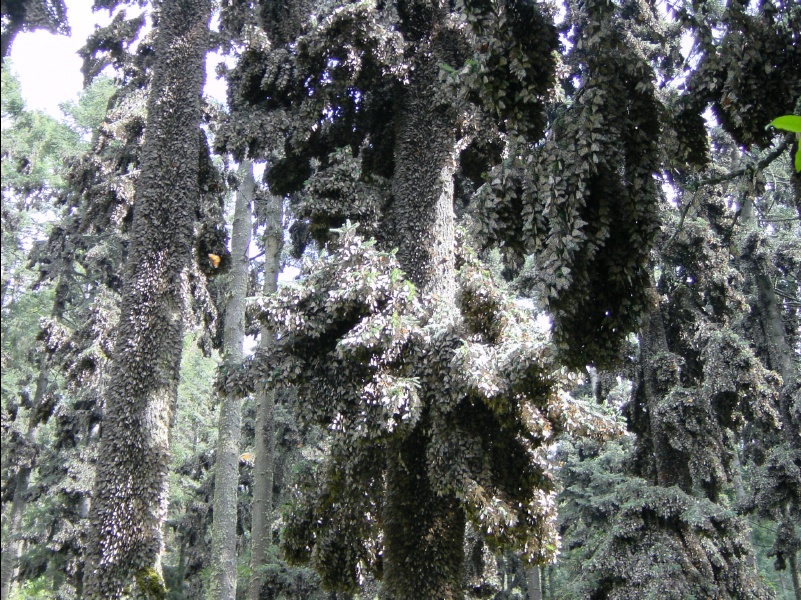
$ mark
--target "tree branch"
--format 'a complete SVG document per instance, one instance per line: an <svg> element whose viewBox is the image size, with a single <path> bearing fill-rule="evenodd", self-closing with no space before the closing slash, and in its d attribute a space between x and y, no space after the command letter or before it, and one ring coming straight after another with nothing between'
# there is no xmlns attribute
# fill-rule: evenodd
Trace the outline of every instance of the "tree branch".
<svg viewBox="0 0 801 600"><path fill-rule="evenodd" d="M707 178L691 184L691 188L695 191L702 187L709 185L714 185L735 179L750 172L755 172L765 168L773 162L789 147L793 140L793 135L791 134L786 136L782 142L774 149L758 161L750 163L742 168L736 169L725 174L715 177Z"/></svg>
<svg viewBox="0 0 801 600"><path fill-rule="evenodd" d="M682 229L686 217L690 209L695 203L698 191L702 187L711 185L715 185L738 178L748 173L754 173L767 167L773 162L789 147L793 140L793 135L789 133L779 145L761 159L755 162L752 162L742 168L736 169L720 176L703 179L699 181L688 185L688 187L693 193L689 202L683 206L678 224L675 232L665 244L665 249L669 248Z"/></svg>

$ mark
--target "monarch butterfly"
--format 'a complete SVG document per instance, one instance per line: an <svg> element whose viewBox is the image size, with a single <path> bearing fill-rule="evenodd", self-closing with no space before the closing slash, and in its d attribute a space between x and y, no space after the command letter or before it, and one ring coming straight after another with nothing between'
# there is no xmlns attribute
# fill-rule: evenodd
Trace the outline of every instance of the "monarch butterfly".
<svg viewBox="0 0 801 600"><path fill-rule="evenodd" d="M213 267L216 268L219 266L221 260L221 256L214 254L210 253L209 252L208 257Z"/></svg>

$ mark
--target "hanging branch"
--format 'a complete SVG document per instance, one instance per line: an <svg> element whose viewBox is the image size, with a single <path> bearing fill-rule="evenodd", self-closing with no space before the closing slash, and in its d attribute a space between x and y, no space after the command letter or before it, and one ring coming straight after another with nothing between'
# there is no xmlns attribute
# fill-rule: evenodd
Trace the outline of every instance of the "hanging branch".
<svg viewBox="0 0 801 600"><path fill-rule="evenodd" d="M786 136L782 142L773 150L758 161L750 163L743 167L719 176L701 180L690 186L695 190L710 185L714 185L735 179L748 173L752 173L765 168L773 162L789 147L793 140L793 134Z"/></svg>
<svg viewBox="0 0 801 600"><path fill-rule="evenodd" d="M775 148L758 161L750 163L745 166L715 177L710 177L688 185L693 192L691 199L682 209L676 230L665 245L665 249L669 248L683 228L683 224L690 209L695 203L697 196L699 190L703 187L720 184L737 178L750 173L754 173L765 168L771 164L789 147L793 140L793 135L787 135L781 143Z"/></svg>

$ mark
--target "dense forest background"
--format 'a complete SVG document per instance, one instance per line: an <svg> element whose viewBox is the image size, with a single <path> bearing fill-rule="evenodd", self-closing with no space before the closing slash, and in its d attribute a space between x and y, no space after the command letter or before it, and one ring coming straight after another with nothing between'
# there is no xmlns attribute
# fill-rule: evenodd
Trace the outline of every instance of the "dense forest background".
<svg viewBox="0 0 801 600"><path fill-rule="evenodd" d="M795 0L416 0L341 2L329 0L159 0L131 19L123 1L96 0L94 8L115 14L83 47L85 90L57 119L26 108L8 55L16 34L36 29L67 32L67 11L61 0L2 0L2 600L30 598L275 599L801 599L798 559L801 539L801 6ZM201 97L207 51L229 57L216 73L228 83L227 104Z"/></svg>

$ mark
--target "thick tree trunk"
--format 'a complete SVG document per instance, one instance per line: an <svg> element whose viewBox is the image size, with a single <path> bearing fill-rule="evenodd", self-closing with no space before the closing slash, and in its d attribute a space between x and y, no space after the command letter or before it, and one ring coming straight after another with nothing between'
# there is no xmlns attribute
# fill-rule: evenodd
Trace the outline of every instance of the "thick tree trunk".
<svg viewBox="0 0 801 600"><path fill-rule="evenodd" d="M264 567L267 563L272 539L272 495L274 476L274 389L261 389L256 395L255 454L252 508L251 549L251 570L249 586L249 600L259 600L264 581ZM277 286L283 237L283 199L276 196L270 196L264 239L265 260L263 293L266 295L274 292ZM269 352L273 344L273 335L268 329L261 332L260 347L261 352Z"/></svg>
<svg viewBox="0 0 801 600"><path fill-rule="evenodd" d="M662 312L658 302L655 289L653 292L653 303L643 317L640 334L640 354L637 383L634 392L634 400L628 404L632 427L639 437L635 465L635 474L663 487L677 486L687 493L692 493L692 480L686 458L675 450L671 444L672 431L663 423L659 408L670 388L678 382L679 364L676 360L672 366L667 364L674 359L669 351ZM668 380L675 376L675 381Z"/></svg>
<svg viewBox="0 0 801 600"><path fill-rule="evenodd" d="M215 472L211 556L212 575L207 595L208 600L233 600L236 595L237 500L239 449L241 426L241 398L235 393L221 399ZM243 160L239 169L240 183L236 198L232 231L229 297L225 311L223 335L223 360L225 366L232 367L241 364L244 358L243 346L244 334L245 300L247 293L249 262L248 252L251 238L251 207L255 186L251 163Z"/></svg>
<svg viewBox="0 0 801 600"><path fill-rule="evenodd" d="M426 476L427 460L425 426L421 424L407 438L391 443L388 454L386 507L384 520L385 552L383 583L384 598L388 600L412 600L426 598L449 600L463 598L462 581L463 576L465 515L460 503L455 497L438 495L431 487Z"/></svg>
<svg viewBox="0 0 801 600"><path fill-rule="evenodd" d="M392 202L387 219L391 245L397 246L400 265L412 282L444 309L453 304L455 291L453 187L455 138L452 116L442 107L437 107L433 93L437 80L437 51L424 47L419 51L415 72L416 80L405 90L398 107L395 148L395 170L392 183ZM454 599L463 597L462 583L464 556L465 514L456 497L439 495L427 479L428 426L431 418L429 414L423 416L413 432L404 439L394 440L388 447L387 488L384 522L385 542L383 592L389 600L416 600L421 598Z"/></svg>
<svg viewBox="0 0 801 600"><path fill-rule="evenodd" d="M784 402L782 418L788 423L794 422L790 416L791 392L797 389L799 374L793 360L793 351L788 343L780 309L781 303L776 293L769 273L751 255L745 258L750 264L757 290L758 303L753 307L764 335L764 352L767 356L769 368L776 371L782 376ZM741 213L743 225L756 227L756 220L753 203L751 197L745 197ZM785 433L796 438L785 426Z"/></svg>
<svg viewBox="0 0 801 600"><path fill-rule="evenodd" d="M454 126L444 107L431 106L434 100L428 87L435 84L424 80L433 76L429 73L420 73L421 83L406 90L401 103L401 111L397 118L395 154L395 170L392 183L392 199L388 220L393 245L398 247L397 257L406 274L423 293L432 295L443 304L453 304L455 289L455 248L453 203L455 162L454 149ZM433 65L421 65L423 71L432 71Z"/></svg>
<svg viewBox="0 0 801 600"><path fill-rule="evenodd" d="M85 595L90 598L119 598L134 581L144 595L164 590L159 558L163 548L162 525L167 510L169 431L177 390L182 343L188 268L192 259L193 224L198 202L200 96L204 79L211 0L164 0L159 6L159 25L155 40L153 78L150 91L140 176L137 182L133 224L124 279L120 319L108 386L91 515Z"/></svg>
<svg viewBox="0 0 801 600"><path fill-rule="evenodd" d="M2 566L0 588L0 598L4 600L8 599L17 566L22 555L23 542L20 536L22 532L22 519L27 503L27 494L33 467L29 464L17 470L13 497L11 507L7 516L8 528L2 544ZM38 418L35 411L42 405L48 383L48 370L45 357L41 362L30 413L30 421L26 435L26 442L33 448L37 444Z"/></svg>

